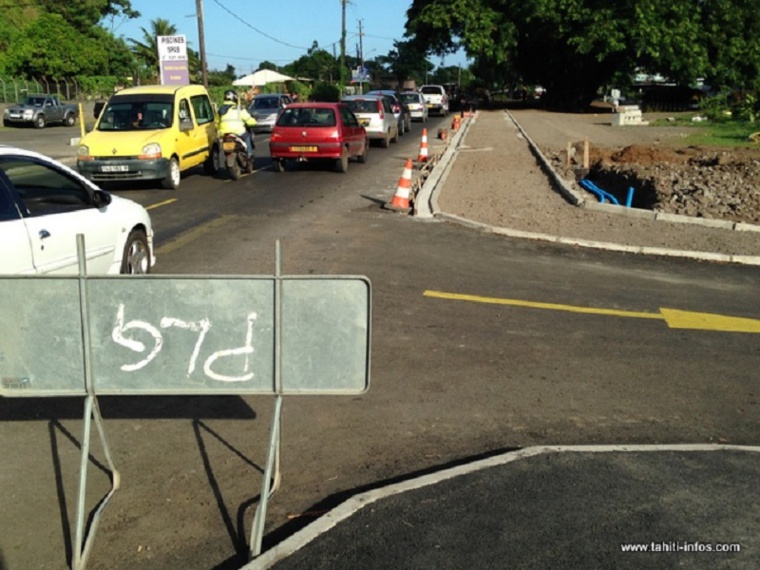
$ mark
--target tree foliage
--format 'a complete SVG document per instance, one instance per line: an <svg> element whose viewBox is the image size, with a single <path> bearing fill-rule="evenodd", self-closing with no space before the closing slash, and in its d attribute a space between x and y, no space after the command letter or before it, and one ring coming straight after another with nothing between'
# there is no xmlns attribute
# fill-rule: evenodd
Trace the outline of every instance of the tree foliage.
<svg viewBox="0 0 760 570"><path fill-rule="evenodd" d="M102 75L107 74L126 75L134 65L128 46L98 25L104 17L115 15L126 17L136 17L140 14L131 8L130 0L79 0L75 3L68 0L26 0L23 2L0 6L3 16L0 20L0 73L14 76L48 78L58 78L75 75Z"/></svg>
<svg viewBox="0 0 760 570"><path fill-rule="evenodd" d="M524 82L544 85L552 103L572 107L582 106L615 77L632 74L638 68L663 75L680 84L688 85L701 78L716 86L760 87L760 0L582 0L415 0L408 11L407 34L413 42L434 53L444 54L462 47L475 62L475 69L511 75L501 78L501 83Z"/></svg>

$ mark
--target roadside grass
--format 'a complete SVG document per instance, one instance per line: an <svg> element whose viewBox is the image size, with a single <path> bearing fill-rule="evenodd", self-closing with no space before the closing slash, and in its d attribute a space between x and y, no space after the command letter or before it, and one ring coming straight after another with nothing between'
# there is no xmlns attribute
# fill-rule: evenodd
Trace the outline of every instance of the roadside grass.
<svg viewBox="0 0 760 570"><path fill-rule="evenodd" d="M650 123L650 125L662 127L669 126L687 127L693 129L693 134L687 135L683 142L689 145L702 146L737 147L760 148L759 144L749 139L749 135L760 131L760 124L747 122L726 120L712 121L708 120L697 122L692 121L692 115L676 117L675 120L658 119Z"/></svg>

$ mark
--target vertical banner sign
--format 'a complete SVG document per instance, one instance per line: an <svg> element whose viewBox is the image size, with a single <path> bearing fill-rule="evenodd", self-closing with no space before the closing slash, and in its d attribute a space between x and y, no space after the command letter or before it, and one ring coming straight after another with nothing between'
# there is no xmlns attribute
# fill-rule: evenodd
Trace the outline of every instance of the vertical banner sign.
<svg viewBox="0 0 760 570"><path fill-rule="evenodd" d="M161 85L187 85L190 83L189 78L189 65L187 53L187 49L186 36L182 35L174 36L158 36L157 41L161 75Z"/></svg>

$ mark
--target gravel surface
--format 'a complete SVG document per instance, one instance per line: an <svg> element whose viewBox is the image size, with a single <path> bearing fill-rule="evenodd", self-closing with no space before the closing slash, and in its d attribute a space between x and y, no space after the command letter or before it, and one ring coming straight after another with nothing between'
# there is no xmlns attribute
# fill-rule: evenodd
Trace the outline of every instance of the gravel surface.
<svg viewBox="0 0 760 570"><path fill-rule="evenodd" d="M443 212L492 226L589 241L686 251L755 256L760 255L760 232L705 227L695 224L649 220L631 216L595 211L573 205L554 188L514 121L518 123L548 158L562 156L569 143L575 144L587 138L593 148L619 151L631 145L674 148L684 147L685 128L665 126L612 127L610 114L564 114L533 110L506 111L502 110L480 110L470 125L438 197L438 207ZM572 175L566 172L561 174L580 193L580 187L569 179ZM657 162L649 160L648 168ZM660 166L662 172L667 174L667 169Z"/></svg>

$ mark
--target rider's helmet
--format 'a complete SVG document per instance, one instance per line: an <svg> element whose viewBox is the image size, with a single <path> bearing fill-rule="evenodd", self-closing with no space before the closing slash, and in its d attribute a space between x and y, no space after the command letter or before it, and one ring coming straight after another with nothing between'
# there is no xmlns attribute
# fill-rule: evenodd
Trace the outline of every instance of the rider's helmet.
<svg viewBox="0 0 760 570"><path fill-rule="evenodd" d="M224 101L229 101L235 103L237 103L238 98L236 93L232 90L227 90L224 94Z"/></svg>

